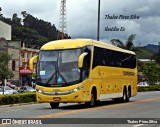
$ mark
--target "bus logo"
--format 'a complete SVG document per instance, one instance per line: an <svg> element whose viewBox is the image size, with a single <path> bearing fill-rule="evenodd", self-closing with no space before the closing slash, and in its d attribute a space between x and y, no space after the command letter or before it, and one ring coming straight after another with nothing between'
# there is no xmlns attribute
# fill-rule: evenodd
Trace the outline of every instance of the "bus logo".
<svg viewBox="0 0 160 127"><path fill-rule="evenodd" d="M123 70L123 75L126 76L134 76L134 72L124 71Z"/></svg>

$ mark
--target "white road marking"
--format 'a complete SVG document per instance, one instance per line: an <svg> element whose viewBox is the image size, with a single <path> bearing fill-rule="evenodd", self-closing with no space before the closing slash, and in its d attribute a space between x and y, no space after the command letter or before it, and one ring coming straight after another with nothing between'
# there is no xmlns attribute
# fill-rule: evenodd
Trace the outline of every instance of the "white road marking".
<svg viewBox="0 0 160 127"><path fill-rule="evenodd" d="M145 125L143 124L138 124L136 125L131 126L133 127L139 127Z"/></svg>

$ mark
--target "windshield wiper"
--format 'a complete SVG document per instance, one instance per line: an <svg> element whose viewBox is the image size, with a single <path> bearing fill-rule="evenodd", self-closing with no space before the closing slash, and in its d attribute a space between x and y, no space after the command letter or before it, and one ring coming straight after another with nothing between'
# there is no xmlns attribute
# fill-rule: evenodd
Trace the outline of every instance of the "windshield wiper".
<svg viewBox="0 0 160 127"><path fill-rule="evenodd" d="M63 76L60 72L61 71L57 71L57 72L59 75L60 77L61 75L62 80L67 84L68 84L64 77Z"/></svg>
<svg viewBox="0 0 160 127"><path fill-rule="evenodd" d="M50 82L52 78L56 73L56 70L50 77L45 84L46 85Z"/></svg>
<svg viewBox="0 0 160 127"><path fill-rule="evenodd" d="M55 71L50 77L45 84L46 85L51 81L52 77L54 78L55 82L55 84L59 84L57 82L59 75L65 83L68 84L64 77L63 76L60 72L58 67L55 65ZM54 75L55 75L55 76L54 77Z"/></svg>

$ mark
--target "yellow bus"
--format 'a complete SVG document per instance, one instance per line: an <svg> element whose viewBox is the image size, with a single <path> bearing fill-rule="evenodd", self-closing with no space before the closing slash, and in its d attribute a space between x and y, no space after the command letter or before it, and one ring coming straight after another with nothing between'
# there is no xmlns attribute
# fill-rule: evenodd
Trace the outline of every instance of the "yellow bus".
<svg viewBox="0 0 160 127"><path fill-rule="evenodd" d="M42 46L40 50L39 55L34 57L30 59L30 68L33 69L33 61L37 58L37 67L36 71L37 81L36 90L37 102L42 103L50 103L51 108L57 108L60 103L84 103L88 106L92 107L96 105L100 100L109 99L114 99L115 101L128 102L130 98L137 94L137 75L136 56L134 52L122 49L109 44L93 40L87 39L68 39L64 40L60 40L49 42Z"/></svg>

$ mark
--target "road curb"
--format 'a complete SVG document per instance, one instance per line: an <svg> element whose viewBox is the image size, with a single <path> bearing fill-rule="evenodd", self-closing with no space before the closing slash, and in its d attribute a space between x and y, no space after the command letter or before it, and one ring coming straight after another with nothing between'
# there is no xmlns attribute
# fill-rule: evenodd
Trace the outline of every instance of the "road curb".
<svg viewBox="0 0 160 127"><path fill-rule="evenodd" d="M29 102L27 103L20 103L14 104L4 105L0 105L0 108L11 107L24 105L37 104L39 103L35 102ZM138 93L142 93L155 92L160 92L160 91L148 91L144 92L137 92L138 95Z"/></svg>
<svg viewBox="0 0 160 127"><path fill-rule="evenodd" d="M0 105L0 108L9 107L19 106L24 105L37 104L37 102L30 102L28 103L22 103L14 104L4 105Z"/></svg>

